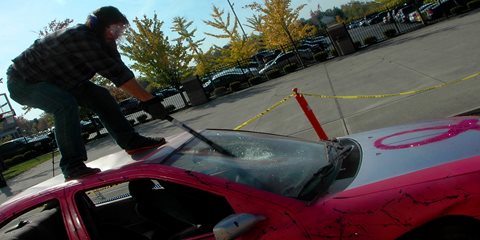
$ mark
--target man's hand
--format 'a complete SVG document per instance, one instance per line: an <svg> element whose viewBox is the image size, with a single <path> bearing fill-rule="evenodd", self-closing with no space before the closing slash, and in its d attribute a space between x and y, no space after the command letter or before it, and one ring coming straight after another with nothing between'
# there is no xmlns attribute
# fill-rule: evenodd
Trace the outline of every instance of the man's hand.
<svg viewBox="0 0 480 240"><path fill-rule="evenodd" d="M168 115L165 108L162 103L162 99L158 97L155 97L151 99L141 103L140 105L143 110L148 113L152 116L152 118L164 120Z"/></svg>

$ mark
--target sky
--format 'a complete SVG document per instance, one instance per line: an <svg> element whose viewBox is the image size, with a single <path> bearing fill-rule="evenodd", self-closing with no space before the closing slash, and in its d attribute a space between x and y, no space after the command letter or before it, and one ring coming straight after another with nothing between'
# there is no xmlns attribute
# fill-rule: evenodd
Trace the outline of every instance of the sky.
<svg viewBox="0 0 480 240"><path fill-rule="evenodd" d="M227 0L215 0L209 1L201 0L98 0L0 0L0 78L4 78L0 84L0 93L8 93L6 86L6 71L13 58L29 47L38 36L38 32L53 20L62 21L68 18L73 20L72 25L85 22L86 17L97 8L104 6L115 6L131 21L136 17L141 18L145 15L150 18L156 13L159 19L164 22L162 31L171 39L177 37L170 30L174 17L184 17L189 21L194 21L189 30L197 29L196 37L199 39L206 38L203 44L203 48L207 49L214 44L221 46L223 42L204 34L204 32L215 33L215 29L205 24L203 20L211 20L212 6L214 5L224 10L225 14L230 13L233 19L233 14ZM316 10L319 6L323 11L346 3L351 0L291 0L291 7L295 8L302 4L307 4L299 16L308 19L310 10ZM253 15L252 10L243 7L247 4L254 2L264 3L262 0L230 0L237 15L247 34L252 31L246 26L247 18ZM25 115L19 104L10 99L16 114L30 120L39 117L41 110L35 109ZM124 59L128 66L128 59Z"/></svg>

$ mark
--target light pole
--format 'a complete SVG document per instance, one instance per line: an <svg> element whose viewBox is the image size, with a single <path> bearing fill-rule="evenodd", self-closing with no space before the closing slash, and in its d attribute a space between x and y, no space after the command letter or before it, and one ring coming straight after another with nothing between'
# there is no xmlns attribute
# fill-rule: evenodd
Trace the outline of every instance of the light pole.
<svg viewBox="0 0 480 240"><path fill-rule="evenodd" d="M235 17L235 18L239 25L242 31L244 39L244 41L247 37L242 25L239 20L235 11L231 2L229 1L231 0L227 0L227 2L228 2L231 9Z"/></svg>

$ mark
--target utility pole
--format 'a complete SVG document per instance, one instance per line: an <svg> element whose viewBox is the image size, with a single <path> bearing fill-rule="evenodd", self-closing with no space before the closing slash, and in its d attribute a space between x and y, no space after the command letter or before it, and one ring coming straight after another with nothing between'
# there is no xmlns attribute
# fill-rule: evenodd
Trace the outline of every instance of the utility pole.
<svg viewBox="0 0 480 240"><path fill-rule="evenodd" d="M242 25L239 20L235 11L231 2L229 1L231 0L227 0L227 2L228 2L231 9L235 17L235 18L239 25L241 29L243 34L244 40L248 38L247 37Z"/></svg>

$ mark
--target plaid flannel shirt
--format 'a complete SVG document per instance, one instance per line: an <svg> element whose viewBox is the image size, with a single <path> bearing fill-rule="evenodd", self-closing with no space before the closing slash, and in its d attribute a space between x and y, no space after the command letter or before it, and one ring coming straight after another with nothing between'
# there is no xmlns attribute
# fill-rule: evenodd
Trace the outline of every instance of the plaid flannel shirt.
<svg viewBox="0 0 480 240"><path fill-rule="evenodd" d="M37 82L51 82L64 89L72 90L83 82L88 81L97 73L113 82L116 86L120 86L127 81L134 77L133 73L122 61L115 42L107 44L97 37L93 31L84 24L79 25L53 33L41 39L36 40L30 47L13 60L16 69L26 81L34 83Z"/></svg>

